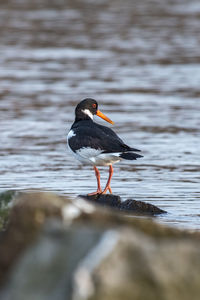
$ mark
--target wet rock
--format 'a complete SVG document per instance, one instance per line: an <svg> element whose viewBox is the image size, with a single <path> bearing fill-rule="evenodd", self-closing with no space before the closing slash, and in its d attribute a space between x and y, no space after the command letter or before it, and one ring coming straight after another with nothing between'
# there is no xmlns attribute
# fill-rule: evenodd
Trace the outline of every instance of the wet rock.
<svg viewBox="0 0 200 300"><path fill-rule="evenodd" d="M82 195L78 196L81 197L87 200L100 205L112 207L119 210L128 212L133 214L146 215L156 215L164 213L166 213L167 212L161 209L156 206L146 202L141 201L137 201L133 199L128 199L124 201L122 201L120 196L115 195L111 194L101 194L99 195L94 195L90 196L86 195Z"/></svg>
<svg viewBox="0 0 200 300"><path fill-rule="evenodd" d="M78 196L81 197L89 201L91 201L104 206L107 206L115 208L119 208L121 204L121 200L120 196L115 195L111 194L100 194L98 195L94 195L90 196L86 195L82 195Z"/></svg>
<svg viewBox="0 0 200 300"><path fill-rule="evenodd" d="M47 193L26 193L19 196L14 202L6 229L1 237L0 250L0 272L1 286L0 299L9 300L54 300L62 300L66 299L79 300L116 300L145 299L174 300L199 299L200 289L200 233L196 232L181 231L155 223L152 219L140 218L136 217L132 218L126 214L120 213L112 208L99 206L80 198L72 199L62 197Z"/></svg>
<svg viewBox="0 0 200 300"><path fill-rule="evenodd" d="M127 199L126 201L122 202L121 201L120 209L124 211L138 213L136 214L149 215L156 215L164 213L166 213L167 212L163 210L154 205L142 201L138 201L131 199Z"/></svg>

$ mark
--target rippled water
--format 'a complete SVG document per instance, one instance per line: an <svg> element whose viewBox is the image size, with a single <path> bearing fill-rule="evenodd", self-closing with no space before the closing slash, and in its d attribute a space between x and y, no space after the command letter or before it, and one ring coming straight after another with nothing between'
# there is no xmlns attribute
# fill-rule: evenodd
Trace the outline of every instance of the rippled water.
<svg viewBox="0 0 200 300"><path fill-rule="evenodd" d="M200 54L199 50L200 42L200 5L199 1L158 0L152 1L111 0L85 1L44 1L9 0L0 2L0 125L1 133L0 156L0 190L33 188L49 190L74 196L78 194L94 191L96 187L96 180L91 167L81 167L66 150L66 135L73 121L75 104L86 97L92 97L98 100L101 110L109 116L116 124L112 127L129 145L142 149L144 157L136 162L124 162L115 165L112 186L113 192L125 198L130 197L152 203L168 211L167 215L160 217L160 221L181 227L200 229L200 173L199 153L200 149ZM108 176L108 168L101 168L103 184ZM107 125L98 118L99 123Z"/></svg>

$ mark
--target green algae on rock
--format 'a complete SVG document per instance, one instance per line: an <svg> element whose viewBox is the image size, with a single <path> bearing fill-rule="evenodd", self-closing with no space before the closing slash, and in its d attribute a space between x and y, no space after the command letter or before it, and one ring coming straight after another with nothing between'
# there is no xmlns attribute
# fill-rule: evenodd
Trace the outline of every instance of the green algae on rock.
<svg viewBox="0 0 200 300"><path fill-rule="evenodd" d="M16 197L17 193L16 191L12 190L8 191L7 191L0 193L0 231L4 230L8 220L9 216L10 209L12 200Z"/></svg>

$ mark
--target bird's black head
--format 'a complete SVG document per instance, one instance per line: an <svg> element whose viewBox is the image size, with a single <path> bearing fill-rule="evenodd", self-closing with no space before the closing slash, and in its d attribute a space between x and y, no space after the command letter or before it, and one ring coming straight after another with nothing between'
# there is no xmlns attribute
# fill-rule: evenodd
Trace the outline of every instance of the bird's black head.
<svg viewBox="0 0 200 300"><path fill-rule="evenodd" d="M77 106L75 110L75 112L76 118L81 119L93 119L93 114L94 116L97 112L98 106L98 102L97 104L96 100L89 98L85 98L87 99L82 100Z"/></svg>
<svg viewBox="0 0 200 300"><path fill-rule="evenodd" d="M93 120L93 116L96 115L100 117L110 123L113 124L113 123L111 120L98 110L98 105L97 101L91 98L87 98L83 100L76 106L75 113L76 118L75 121L86 120Z"/></svg>

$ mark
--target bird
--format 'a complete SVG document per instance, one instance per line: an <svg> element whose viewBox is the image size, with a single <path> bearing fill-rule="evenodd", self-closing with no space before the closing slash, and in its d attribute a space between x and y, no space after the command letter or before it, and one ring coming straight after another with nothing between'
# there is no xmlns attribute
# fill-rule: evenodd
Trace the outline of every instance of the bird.
<svg viewBox="0 0 200 300"><path fill-rule="evenodd" d="M126 144L123 141L111 128L101 125L92 120L95 115L114 125L114 122L110 120L110 119L99 110L97 101L91 98L87 98L78 103L75 109L75 120L67 136L67 142L69 151L84 165L91 165L94 169L97 181L97 189L95 192L87 194L89 196L101 194L105 194L108 190L112 195L112 191L110 183L113 173L113 164L123 160L135 160L144 156L134 152L140 152L140 150L130 147ZM97 166L109 166L109 176L105 187L102 191L100 180L100 173Z"/></svg>

